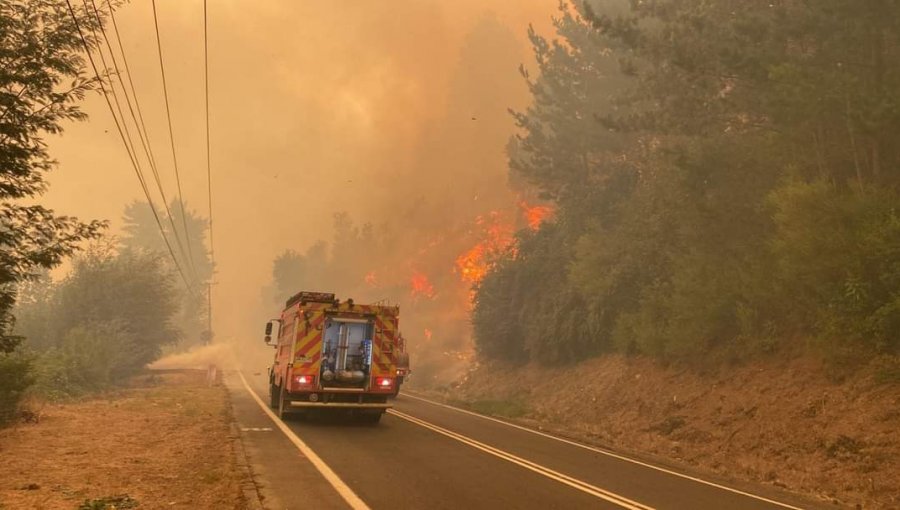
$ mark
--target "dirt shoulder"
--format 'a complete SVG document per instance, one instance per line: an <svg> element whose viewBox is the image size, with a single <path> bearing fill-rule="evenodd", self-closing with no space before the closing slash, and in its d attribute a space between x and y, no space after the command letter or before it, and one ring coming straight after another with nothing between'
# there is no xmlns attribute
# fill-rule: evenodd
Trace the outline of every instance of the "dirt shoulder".
<svg viewBox="0 0 900 510"><path fill-rule="evenodd" d="M223 385L207 386L205 372L192 370L151 371L134 378L126 389L81 402L39 407L38 423L20 424L0 432L0 509L55 509L195 508L244 509L246 505L240 485L241 477L236 467L228 397Z"/></svg>
<svg viewBox="0 0 900 510"><path fill-rule="evenodd" d="M658 365L650 360L612 357L591 360L566 368L479 366L457 384L430 394L481 412L511 418L608 448L656 458L722 479L767 484L825 501L864 508L900 508L900 387L879 385L866 373L839 384L828 381L819 365L808 361L776 362L736 368L713 375Z"/></svg>

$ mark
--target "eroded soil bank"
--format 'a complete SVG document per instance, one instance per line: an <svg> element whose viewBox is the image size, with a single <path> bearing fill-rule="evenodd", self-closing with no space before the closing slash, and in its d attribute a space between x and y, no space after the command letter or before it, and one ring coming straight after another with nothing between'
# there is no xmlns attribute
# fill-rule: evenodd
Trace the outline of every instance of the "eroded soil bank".
<svg viewBox="0 0 900 510"><path fill-rule="evenodd" d="M769 362L723 370L716 374L702 374L690 369L662 366L650 360L610 356L563 368L479 365L456 384L435 391L433 395L484 413L503 415L612 449L670 461L727 479L764 483L842 505L866 508L900 508L900 386L877 383L871 373L861 373L839 384L829 380L820 364L810 361Z"/></svg>

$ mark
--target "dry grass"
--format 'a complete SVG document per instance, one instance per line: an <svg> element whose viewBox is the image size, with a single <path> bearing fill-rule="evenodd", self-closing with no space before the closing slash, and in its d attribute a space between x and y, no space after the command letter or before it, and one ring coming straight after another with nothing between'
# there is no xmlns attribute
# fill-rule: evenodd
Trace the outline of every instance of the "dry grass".
<svg viewBox="0 0 900 510"><path fill-rule="evenodd" d="M183 370L149 372L133 379L127 388L93 399L61 405L47 405L39 408L40 418L37 423L21 424L0 432L0 509L47 509L104 508L133 508L214 509L239 509L244 507L239 486L239 475L234 465L227 394L222 386L207 387L204 372Z"/></svg>

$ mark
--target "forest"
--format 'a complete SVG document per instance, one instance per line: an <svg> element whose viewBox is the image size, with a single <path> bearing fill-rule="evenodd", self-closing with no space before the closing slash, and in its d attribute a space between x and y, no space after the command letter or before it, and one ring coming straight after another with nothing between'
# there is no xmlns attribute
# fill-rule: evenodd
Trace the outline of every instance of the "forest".
<svg viewBox="0 0 900 510"><path fill-rule="evenodd" d="M777 354L822 356L837 374L876 362L885 378L900 376L900 95L900 3L875 0L775 0L770 2L670 0L618 2L612 0L560 5L552 39L530 32L536 64L521 68L533 98L530 108L512 113L521 132L508 146L510 180L534 187L556 210L556 220L519 233L515 249L498 258L476 291L473 320L478 352L488 358L558 365L612 352L649 356L669 362L730 363Z"/></svg>

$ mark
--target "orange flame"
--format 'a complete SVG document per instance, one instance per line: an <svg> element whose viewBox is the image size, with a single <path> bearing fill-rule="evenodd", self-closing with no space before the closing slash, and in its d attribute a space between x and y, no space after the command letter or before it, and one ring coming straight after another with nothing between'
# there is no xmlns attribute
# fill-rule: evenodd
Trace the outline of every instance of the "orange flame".
<svg viewBox="0 0 900 510"><path fill-rule="evenodd" d="M530 206L526 201L523 200L518 203L520 208L529 228L534 231L538 230L542 224L553 216L554 210L551 206L541 205Z"/></svg>
<svg viewBox="0 0 900 510"><path fill-rule="evenodd" d="M369 271L364 278L365 283L370 287L375 287L378 285L378 281L377 276L375 271Z"/></svg>
<svg viewBox="0 0 900 510"><path fill-rule="evenodd" d="M410 295L414 298L424 297L428 299L433 299L435 296L435 292L434 287L427 276L423 273L415 271L411 277L410 282Z"/></svg>
<svg viewBox="0 0 900 510"><path fill-rule="evenodd" d="M480 282L490 269L497 258L512 249L514 242L513 227L502 219L502 215L498 212L492 212L487 218L480 216L476 219L476 224L482 227L482 240L461 255L456 258L456 267L461 279L465 282L472 284Z"/></svg>
<svg viewBox="0 0 900 510"><path fill-rule="evenodd" d="M433 334L431 330L427 328L425 328L424 331L424 336L427 341L430 341L432 338Z"/></svg>

